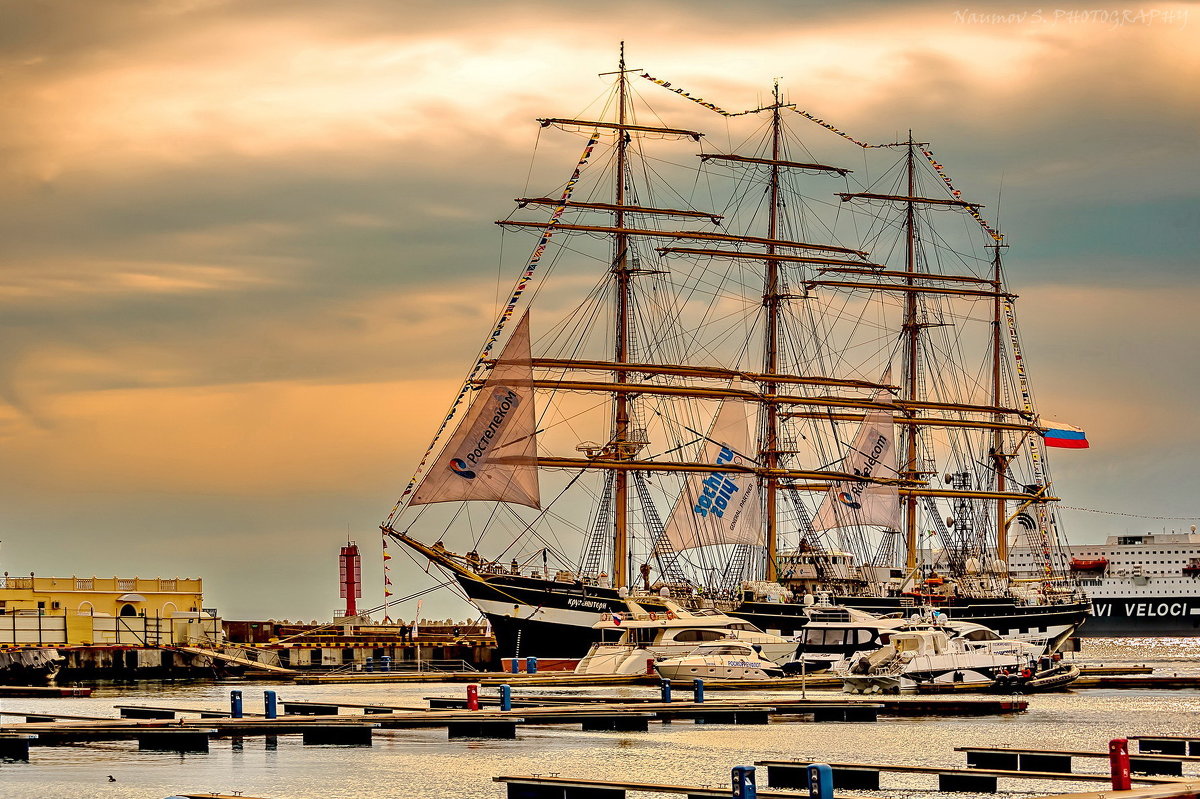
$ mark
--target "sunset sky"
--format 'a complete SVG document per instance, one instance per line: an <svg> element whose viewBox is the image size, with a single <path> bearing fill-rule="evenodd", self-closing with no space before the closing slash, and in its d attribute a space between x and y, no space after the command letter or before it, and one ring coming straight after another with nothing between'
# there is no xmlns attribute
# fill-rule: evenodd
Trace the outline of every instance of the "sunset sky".
<svg viewBox="0 0 1200 799"><path fill-rule="evenodd" d="M1027 6L1012 3L822 2L779 0L570 3L382 0L0 0L0 568L16 574L204 577L208 602L228 618L327 618L338 607L336 555L348 534L364 547L365 606L381 602L378 525L399 495L495 313L497 228L525 181L539 116L572 116L601 94L623 38L630 63L731 108L750 107L780 78L792 102L867 140L890 140L910 129L928 139L960 189L993 207L999 191L1010 281L1021 298L1022 334L1044 414L1085 427L1093 448L1055 459L1056 491L1070 507L1182 519L1159 520L1065 511L1070 536L1081 542L1128 530L1184 529L1200 520L1197 474L1200 322L1200 4ZM862 154L814 124L804 142L834 163ZM467 607L448 593L427 598L425 615L469 616ZM406 561L396 567L398 594L434 583ZM648 83L637 90L667 109L675 98Z"/></svg>

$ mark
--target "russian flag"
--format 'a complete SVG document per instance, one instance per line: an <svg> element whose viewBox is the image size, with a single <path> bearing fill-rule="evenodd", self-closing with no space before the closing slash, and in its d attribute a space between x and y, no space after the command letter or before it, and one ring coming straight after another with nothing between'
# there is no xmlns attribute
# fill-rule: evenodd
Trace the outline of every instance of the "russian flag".
<svg viewBox="0 0 1200 799"><path fill-rule="evenodd" d="M1051 447L1080 449L1089 447L1085 432L1081 429L1072 426L1059 423L1053 423L1057 426L1046 428L1042 433L1046 446Z"/></svg>

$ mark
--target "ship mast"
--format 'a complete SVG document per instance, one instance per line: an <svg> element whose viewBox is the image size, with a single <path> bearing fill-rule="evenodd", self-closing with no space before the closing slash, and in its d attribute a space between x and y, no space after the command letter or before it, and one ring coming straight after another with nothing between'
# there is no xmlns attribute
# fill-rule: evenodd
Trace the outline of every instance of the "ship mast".
<svg viewBox="0 0 1200 799"><path fill-rule="evenodd" d="M994 242L993 247L993 284L997 294L993 303L992 370L992 404L998 407L1002 399L1002 348L1003 298L1000 293L1002 285L1001 242ZM995 476L994 485L996 493L1003 493L1006 489L1006 472L1012 454L1004 452L1004 430L997 429L993 431L991 454ZM1007 563L1008 559L1008 542L1007 505L1004 499L998 499L996 509L996 558Z"/></svg>
<svg viewBox="0 0 1200 799"><path fill-rule="evenodd" d="M905 307L903 331L906 338L906 353L904 365L904 399L914 401L918 399L918 371L919 329L917 318L917 292L910 291L905 294ZM905 500L903 517L905 526L906 556L905 573L909 576L914 575L917 565L917 497L910 494ZM905 286L915 286L916 256L914 203L907 202L905 214ZM901 479L910 482L915 481L920 477L917 465L917 426L906 426L904 466L900 474ZM914 143L909 130L906 161L907 181L907 197L915 197L915 176Z"/></svg>
<svg viewBox="0 0 1200 799"><path fill-rule="evenodd" d="M771 257L776 254L776 247L772 244L767 246L763 302L766 311L763 373L769 376L777 375L779 369L778 347L780 304L782 300L779 290L779 262ZM770 177L770 194L768 224L768 238L775 241L778 237L779 196L780 192L781 125L779 86L777 80L774 86L772 113L772 143ZM777 497L778 479L769 475L765 481L765 518L766 580L771 581L777 580ZM778 467L779 408L775 402L766 402L765 407L765 426L761 452L765 468L773 470ZM775 383L768 383L763 392L769 396L775 395Z"/></svg>
<svg viewBox="0 0 1200 799"><path fill-rule="evenodd" d="M616 292L615 315L615 363L622 364L629 363L629 321L630 275L628 260L628 235L624 232L625 224L627 150L630 134L626 131L628 90L623 40L620 46L618 77L618 121L620 126L616 138L616 164L614 226L617 230L614 236L614 253L612 271ZM627 584L628 570L628 472L617 469L614 478L613 580L614 587L621 588ZM614 394L614 424L612 446L614 459L620 461L629 459L629 397L624 391ZM614 381L619 384L628 383L628 373L622 369L615 373Z"/></svg>

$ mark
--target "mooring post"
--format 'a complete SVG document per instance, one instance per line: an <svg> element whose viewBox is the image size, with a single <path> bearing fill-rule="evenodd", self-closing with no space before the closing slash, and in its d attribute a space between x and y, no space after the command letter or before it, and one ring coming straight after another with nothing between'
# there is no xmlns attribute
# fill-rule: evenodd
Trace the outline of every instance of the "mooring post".
<svg viewBox="0 0 1200 799"><path fill-rule="evenodd" d="M475 684L467 684L467 709L470 710L475 711L479 710L479 698L478 694L479 690L479 685Z"/></svg>
<svg viewBox="0 0 1200 799"><path fill-rule="evenodd" d="M520 663L519 658L514 657L510 659L510 670L512 674L518 674L520 671Z"/></svg>
<svg viewBox="0 0 1200 799"><path fill-rule="evenodd" d="M367 672L372 672L374 667L373 657L369 656L365 658L364 665L364 670Z"/></svg>
<svg viewBox="0 0 1200 799"><path fill-rule="evenodd" d="M380 670L384 672L391 672L391 665L392 657L384 655L380 659Z"/></svg>
<svg viewBox="0 0 1200 799"><path fill-rule="evenodd" d="M243 718L243 712L242 691L235 689L230 691L230 710L232 718Z"/></svg>
<svg viewBox="0 0 1200 799"><path fill-rule="evenodd" d="M265 717L269 719L275 719L278 715L278 703L277 692L273 690L264 690Z"/></svg>
<svg viewBox="0 0 1200 799"><path fill-rule="evenodd" d="M704 680L697 678L693 680L694 702L699 703L704 703Z"/></svg>
<svg viewBox="0 0 1200 799"><path fill-rule="evenodd" d="M531 675L537 673L537 657L527 657L526 662L526 669L527 673Z"/></svg>
<svg viewBox="0 0 1200 799"><path fill-rule="evenodd" d="M510 685L506 684L502 684L500 687L500 709L503 711L512 711L512 690Z"/></svg>
<svg viewBox="0 0 1200 799"><path fill-rule="evenodd" d="M826 764L810 764L807 768L809 792L810 799L833 799L833 779L832 768Z"/></svg>
<svg viewBox="0 0 1200 799"><path fill-rule="evenodd" d="M755 775L755 766L734 766L732 770L732 799L756 799L757 793Z"/></svg>
<svg viewBox="0 0 1200 799"><path fill-rule="evenodd" d="M1109 755L1112 785L1112 789L1118 791L1126 791L1131 789L1131 777L1128 744L1128 740L1124 738L1119 738L1110 740L1109 749Z"/></svg>
<svg viewBox="0 0 1200 799"><path fill-rule="evenodd" d="M665 703L672 703L672 688L669 680L664 679L660 681L661 697L661 701Z"/></svg>

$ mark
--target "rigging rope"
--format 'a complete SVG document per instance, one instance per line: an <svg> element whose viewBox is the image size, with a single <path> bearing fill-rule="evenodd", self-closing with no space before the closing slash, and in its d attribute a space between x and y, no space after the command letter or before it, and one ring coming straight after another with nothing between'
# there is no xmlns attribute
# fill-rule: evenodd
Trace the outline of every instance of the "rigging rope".
<svg viewBox="0 0 1200 799"><path fill-rule="evenodd" d="M572 193L599 137L599 129L593 131L571 177L565 185L560 199L524 271L514 287L507 304L497 319L493 330L431 442L404 491L393 507L385 525L390 527L397 516L405 499L412 493L431 455L462 401L471 389L472 383L500 336L506 324L513 314L517 303L529 284L558 222L565 211Z"/></svg>
<svg viewBox="0 0 1200 799"><path fill-rule="evenodd" d="M1006 322L1024 411L1036 419L1032 398L1016 326L1013 302L1006 298L1003 303ZM1037 526L1045 576L1049 580L1054 572L1050 535L1051 519L1045 502L1036 502ZM1037 436L1028 436L1027 441L1034 484L1044 490L1046 481L1040 446ZM1003 534L1004 520L1000 519L997 533Z"/></svg>

